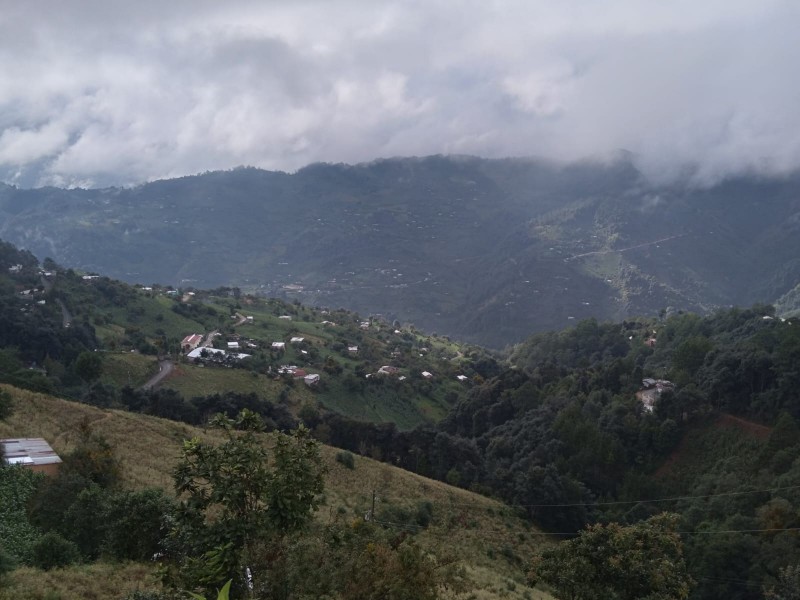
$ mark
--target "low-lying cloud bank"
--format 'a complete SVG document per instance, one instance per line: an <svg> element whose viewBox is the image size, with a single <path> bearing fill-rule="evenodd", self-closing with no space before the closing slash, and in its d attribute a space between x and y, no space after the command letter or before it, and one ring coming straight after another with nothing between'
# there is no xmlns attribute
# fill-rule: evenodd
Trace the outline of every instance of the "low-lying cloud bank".
<svg viewBox="0 0 800 600"><path fill-rule="evenodd" d="M356 162L397 155L472 154L488 157L537 156L566 161L611 155L621 148L632 152L642 171L658 182L686 176L703 185L742 171L777 175L800 167L800 84L795 64L800 52L800 4L782 1L721 0L662 2L651 0L472 2L422 1L396 2L156 2L112 3L99 1L7 3L0 19L0 180L24 186L120 185L243 165L290 171L315 161Z"/></svg>

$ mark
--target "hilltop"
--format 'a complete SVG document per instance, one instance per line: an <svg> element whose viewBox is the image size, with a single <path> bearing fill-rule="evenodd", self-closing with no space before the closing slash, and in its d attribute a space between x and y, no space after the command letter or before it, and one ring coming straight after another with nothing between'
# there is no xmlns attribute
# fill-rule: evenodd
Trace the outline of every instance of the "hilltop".
<svg viewBox="0 0 800 600"><path fill-rule="evenodd" d="M236 286L250 292L383 316L388 321L412 322L422 329L500 349L532 333L561 328L591 316L601 320L658 314L663 309L709 311L716 307L776 301L800 282L798 175L775 179L740 176L703 189L688 185L657 186L646 181L623 155L615 163L582 163L565 166L534 160L487 160L475 158L434 156L384 160L358 165L313 164L293 174L246 168L153 182L129 189L20 189L0 185L0 235L42 257L49 256L63 264L133 282L158 282L184 287Z"/></svg>
<svg viewBox="0 0 800 600"><path fill-rule="evenodd" d="M549 542L501 503L361 456L354 457L354 469L349 469L335 459L339 450L323 446L323 459L329 470L325 483L324 500L316 515L318 523L328 522L332 517L363 521L363 516L369 509L373 491L377 495L376 512L399 519L426 504L432 518L426 527L404 525L405 530L418 531L414 537L422 547L438 556L456 560L465 567L468 578L476 588L471 598L550 598L543 592L526 587L524 577L527 561L536 550ZM131 489L142 489L153 485L172 491L172 473L184 439L197 437L213 442L221 439L216 431L199 429L167 420L115 410L104 410L2 385L0 389L11 394L14 400L15 414L7 421L0 421L0 437L45 437L57 452L64 454L74 446L78 424L87 422L110 442L121 461L124 485ZM153 587L154 565L128 565L111 568L101 565L68 568L51 577L32 569L20 569L13 574L7 594L15 598L41 598L57 592L62 600L117 597L128 589Z"/></svg>

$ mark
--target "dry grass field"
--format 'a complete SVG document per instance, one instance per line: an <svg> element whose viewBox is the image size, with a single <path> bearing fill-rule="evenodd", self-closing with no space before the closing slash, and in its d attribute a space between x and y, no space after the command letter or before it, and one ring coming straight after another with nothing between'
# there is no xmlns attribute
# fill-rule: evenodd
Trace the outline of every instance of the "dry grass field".
<svg viewBox="0 0 800 600"><path fill-rule="evenodd" d="M360 519L370 507L374 490L378 517L416 510L420 503L430 503L431 524L416 535L419 543L435 555L455 559L464 567L475 588L457 597L466 600L552 598L542 591L529 588L524 584L524 571L529 558L540 544L550 543L499 502L360 456L355 457L353 470L336 461L337 448L323 447L323 456L328 469L324 497L316 518L323 522L335 517ZM211 441L221 439L216 431L199 429L167 420L115 410L104 410L0 385L14 397L15 412L7 422L0 422L0 437L45 437L58 453L67 453L73 446L76 427L82 421L87 421L113 444L122 463L125 484L132 488L156 486L172 490L171 472L179 456L182 440L195 436ZM139 585L142 589L154 587L153 566L132 564L120 565L99 564L71 568L48 573L26 568L15 571L0 594L0 599L75 600L82 598L120 598Z"/></svg>

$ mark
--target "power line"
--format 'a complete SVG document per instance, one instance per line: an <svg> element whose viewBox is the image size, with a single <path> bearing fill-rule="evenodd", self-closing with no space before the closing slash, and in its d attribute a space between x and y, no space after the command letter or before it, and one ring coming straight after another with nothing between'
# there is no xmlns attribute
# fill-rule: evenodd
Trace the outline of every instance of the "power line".
<svg viewBox="0 0 800 600"><path fill-rule="evenodd" d="M788 486L755 490L731 492L725 492L712 494L688 496L681 496L653 499L644 499L625 501L617 501L573 503L531 504L509 504L503 505L509 508L553 508L605 506L626 505L649 503L671 502L675 501L684 500L704 499L718 497L725 497L761 493L768 493L795 489L799 489L800 485ZM451 503L447 505L451 507L462 507L477 506L484 507L481 503L474 502L472 503Z"/></svg>
<svg viewBox="0 0 800 600"><path fill-rule="evenodd" d="M392 528L419 532L424 531L431 535L437 535L441 536L448 535L457 530L464 531L471 531L482 536L486 534L511 533L508 529L488 529L482 528L473 530L466 528L457 528L449 526L441 527L427 527L411 524L406 524L387 521L374 520L375 523ZM728 530L673 531L678 535L700 535L733 534L774 533L788 531L800 531L800 527L789 527L783 528L744 529ZM587 530L563 532L526 531L526 535L547 537L550 536L576 536Z"/></svg>

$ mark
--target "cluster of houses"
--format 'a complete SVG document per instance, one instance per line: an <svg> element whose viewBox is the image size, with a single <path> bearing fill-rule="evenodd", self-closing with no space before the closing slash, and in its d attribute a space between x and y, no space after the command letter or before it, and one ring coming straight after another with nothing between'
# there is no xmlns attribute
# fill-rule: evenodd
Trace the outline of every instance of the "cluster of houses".
<svg viewBox="0 0 800 600"><path fill-rule="evenodd" d="M304 369L300 368L295 365L281 365L278 369L278 375L291 375L293 379L303 379L304 383L310 387L316 386L320 381L320 375L318 374L309 373Z"/></svg>
<svg viewBox="0 0 800 600"><path fill-rule="evenodd" d="M400 370L398 367L389 365L384 365L380 367L376 373L369 373L364 376L367 378L371 378L374 376L396 376L399 381L404 381L408 378L404 375L400 374ZM426 370L420 372L420 375L423 379L430 380L434 378L434 374ZM466 382L470 379L462 374L460 374L455 377L460 382Z"/></svg>
<svg viewBox="0 0 800 600"><path fill-rule="evenodd" d="M204 338L202 334L193 333L186 336L181 342L181 349L185 353L187 358L193 360L216 359L230 360L231 359L242 360L250 357L252 355L237 352L240 347L239 341L227 343L228 349L226 350L201 345Z"/></svg>

